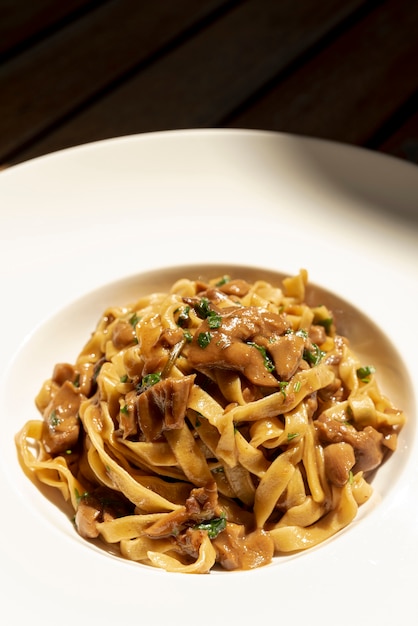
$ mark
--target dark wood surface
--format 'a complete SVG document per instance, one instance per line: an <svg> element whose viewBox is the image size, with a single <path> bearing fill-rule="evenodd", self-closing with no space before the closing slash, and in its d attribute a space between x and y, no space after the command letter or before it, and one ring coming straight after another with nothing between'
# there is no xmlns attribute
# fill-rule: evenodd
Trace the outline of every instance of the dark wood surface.
<svg viewBox="0 0 418 626"><path fill-rule="evenodd" d="M410 0L156 0L152 2L137 0L0 0L0 167L6 167L49 152L92 141L129 134L184 128L253 128L280 131L333 140L384 152L418 164L418 1Z"/></svg>

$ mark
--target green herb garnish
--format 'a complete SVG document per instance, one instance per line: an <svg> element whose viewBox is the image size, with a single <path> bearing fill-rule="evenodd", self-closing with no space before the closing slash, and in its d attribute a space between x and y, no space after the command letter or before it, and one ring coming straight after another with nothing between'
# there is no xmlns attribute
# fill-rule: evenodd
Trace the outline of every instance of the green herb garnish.
<svg viewBox="0 0 418 626"><path fill-rule="evenodd" d="M195 307L196 313L203 319L207 319L209 328L214 329L221 327L222 320L221 316L213 310L211 308L211 304L208 298L203 297Z"/></svg>
<svg viewBox="0 0 418 626"><path fill-rule="evenodd" d="M319 348L318 345L313 343L312 346L312 350L305 349L303 353L303 357L309 364L314 365L318 365L326 353Z"/></svg>
<svg viewBox="0 0 418 626"><path fill-rule="evenodd" d="M200 523L194 527L195 529L207 531L209 538L212 539L216 538L226 527L227 522L225 513L221 513L223 514L219 517L211 520L205 521Z"/></svg>
<svg viewBox="0 0 418 626"><path fill-rule="evenodd" d="M328 318L320 319L316 321L315 322L316 325L324 326L327 336L330 332L331 328L333 324L333 319L334 318L330 317Z"/></svg>
<svg viewBox="0 0 418 626"><path fill-rule="evenodd" d="M177 319L177 325L181 327L183 327L186 325L190 318L189 316L190 312L190 306L185 306L180 312Z"/></svg>
<svg viewBox="0 0 418 626"><path fill-rule="evenodd" d="M136 311L131 317L129 320L129 323L134 327L136 326L140 319L137 314Z"/></svg>
<svg viewBox="0 0 418 626"><path fill-rule="evenodd" d="M268 372L270 372L274 371L275 367L274 363L270 357L267 353L266 348L254 342L247 342L247 345L251 346L255 348L260 352L263 357L264 363L264 365Z"/></svg>
<svg viewBox="0 0 418 626"><path fill-rule="evenodd" d="M152 373L148 374L143 377L141 382L137 385L136 389L138 393L141 393L145 391L149 388L158 383L162 378L161 373L157 372L156 373Z"/></svg>
<svg viewBox="0 0 418 626"><path fill-rule="evenodd" d="M211 312L210 303L209 299L203 296L195 306L195 310L197 314L200 318L205 319L210 313Z"/></svg>
<svg viewBox="0 0 418 626"><path fill-rule="evenodd" d="M365 366L357 369L356 372L357 376L361 382L367 383L370 382L370 378L372 374L374 374L376 370L375 370L374 366Z"/></svg>
<svg viewBox="0 0 418 626"><path fill-rule="evenodd" d="M80 501L88 497L89 495L89 493L87 491L81 494L78 491L76 487L75 490L75 495L77 503L78 505L80 502Z"/></svg>
<svg viewBox="0 0 418 626"><path fill-rule="evenodd" d="M209 328L214 329L216 329L220 327L222 322L222 319L220 315L213 311L211 311L207 318Z"/></svg>
<svg viewBox="0 0 418 626"><path fill-rule="evenodd" d="M53 427L55 427L59 425L61 421L61 420L57 415L56 410L52 411L52 412L49 417L49 424Z"/></svg>
<svg viewBox="0 0 418 626"><path fill-rule="evenodd" d="M285 399L286 399L286 389L289 383L286 381L280 381L279 386L280 384L280 391Z"/></svg>
<svg viewBox="0 0 418 626"><path fill-rule="evenodd" d="M211 341L212 340L212 336L210 332L200 332L198 336L197 341L199 346L203 349L207 347Z"/></svg>

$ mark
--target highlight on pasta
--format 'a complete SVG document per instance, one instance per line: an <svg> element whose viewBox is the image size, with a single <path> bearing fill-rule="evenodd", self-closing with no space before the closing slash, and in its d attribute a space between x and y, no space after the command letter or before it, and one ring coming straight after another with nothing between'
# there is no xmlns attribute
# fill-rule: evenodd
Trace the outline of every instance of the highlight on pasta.
<svg viewBox="0 0 418 626"><path fill-rule="evenodd" d="M36 406L43 418L28 421L15 438L21 464L36 481L56 488L72 506L74 527L83 538L100 541L122 557L171 572L208 573L213 569L246 570L269 564L275 557L308 549L321 543L351 523L361 505L372 496L371 476L395 447L406 416L379 389L373 364L361 364L347 338L338 334L333 314L324 304L309 306L306 302L307 271L301 270L298 275L285 278L280 285L223 276L204 281L181 278L166 293L154 292L131 305L107 308L74 363L58 363L36 397Z"/></svg>

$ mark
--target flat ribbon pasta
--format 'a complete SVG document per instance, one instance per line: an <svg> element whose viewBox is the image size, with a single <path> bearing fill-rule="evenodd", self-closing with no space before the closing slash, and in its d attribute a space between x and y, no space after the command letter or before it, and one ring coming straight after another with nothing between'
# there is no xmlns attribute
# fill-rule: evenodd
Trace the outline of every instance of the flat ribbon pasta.
<svg viewBox="0 0 418 626"><path fill-rule="evenodd" d="M281 285L222 276L206 281L181 278L166 292L151 293L126 306L110 306L102 315L74 363L58 363L34 400L42 420L29 419L15 438L23 470L34 480L59 491L74 513L75 528L86 540L97 539L124 558L176 573L208 574L213 568L250 569L270 563L275 555L304 550L324 542L352 522L359 507L373 495L369 478L394 449L406 417L380 390L373 365L362 365L346 337L339 335L331 311L322 303L313 306L306 303L307 271L302 269L298 275L285 278Z"/></svg>

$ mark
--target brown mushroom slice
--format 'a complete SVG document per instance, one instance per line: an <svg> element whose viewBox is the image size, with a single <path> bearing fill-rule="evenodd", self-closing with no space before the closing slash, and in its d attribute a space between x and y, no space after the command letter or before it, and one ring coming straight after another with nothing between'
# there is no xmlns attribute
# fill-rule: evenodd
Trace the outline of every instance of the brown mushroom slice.
<svg viewBox="0 0 418 626"><path fill-rule="evenodd" d="M101 519L101 506L99 501L95 498L87 496L82 498L81 498L75 515L74 522L78 532L82 537L91 539L99 537L99 532L97 528L97 524Z"/></svg>
<svg viewBox="0 0 418 626"><path fill-rule="evenodd" d="M114 346L118 351L134 343L136 337L134 329L131 323L127 320L119 319L114 325L112 331L112 341Z"/></svg>
<svg viewBox="0 0 418 626"><path fill-rule="evenodd" d="M192 365L197 368L202 367L228 369L238 371L244 374L253 384L272 387L279 387L279 382L266 366L266 361L264 355L254 344L254 337L263 337L267 340L272 337L282 335L287 329L287 322L283 316L255 307L229 307L220 311L218 315L219 323L217 327L213 327L213 318L205 319L195 333L193 340L188 349L187 355Z"/></svg>
<svg viewBox="0 0 418 626"><path fill-rule="evenodd" d="M42 438L45 448L50 454L55 455L70 449L77 443L79 435L80 425L78 414L81 401L84 397L80 392L72 383L67 380L62 385L44 411L44 418Z"/></svg>
<svg viewBox="0 0 418 626"><path fill-rule="evenodd" d="M97 538L100 532L97 524L105 521L109 521L132 513L132 506L118 493L104 487L100 487L92 493L86 493L80 496L74 520L78 532L82 537L90 539Z"/></svg>
<svg viewBox="0 0 418 626"><path fill-rule="evenodd" d="M137 408L139 425L146 440L151 441L158 439L164 430L177 429L183 427L190 392L194 383L195 374L194 374L177 379L173 378L167 378L158 382L141 393L137 399Z"/></svg>
<svg viewBox="0 0 418 626"><path fill-rule="evenodd" d="M167 513L147 528L146 532L147 536L154 538L163 538L171 536L178 536L181 531L188 525L195 525L201 522L207 521L220 514L220 510L218 506L218 495L216 483L214 482L203 487L199 487L192 489L185 503L185 506L175 511Z"/></svg>
<svg viewBox="0 0 418 626"><path fill-rule="evenodd" d="M54 367L52 377L52 381L56 383L61 387L64 383L64 382L68 380L73 382L75 380L76 374L74 366L68 363L57 363Z"/></svg>
<svg viewBox="0 0 418 626"><path fill-rule="evenodd" d="M366 426L358 435L355 439L352 444L354 448L356 459L356 463L354 467L354 472L362 471L366 473L376 469L383 461L385 447L384 446L384 435L371 426Z"/></svg>
<svg viewBox="0 0 418 626"><path fill-rule="evenodd" d="M308 333L310 341L315 344L319 346L323 344L327 338L325 327L319 324L313 324L310 328Z"/></svg>
<svg viewBox="0 0 418 626"><path fill-rule="evenodd" d="M382 463L385 449L383 435L371 426L367 426L362 431L358 431L352 426L338 419L320 416L315 423L319 438L322 443L336 443L345 442L351 445L354 451L356 462L353 468L354 472L362 471L367 472L374 470Z"/></svg>
<svg viewBox="0 0 418 626"><path fill-rule="evenodd" d="M303 358L303 354L305 345L305 338L296 334L290 333L282 336L274 337L274 340L264 344L271 355L273 359L277 374L281 380L288 381L296 372Z"/></svg>
<svg viewBox="0 0 418 626"><path fill-rule="evenodd" d="M341 487L349 481L350 473L356 461L354 451L352 446L345 442L329 444L324 450L324 459L326 475L329 481L339 487Z"/></svg>
<svg viewBox="0 0 418 626"><path fill-rule="evenodd" d="M245 280L241 279L234 279L226 282L222 285L218 286L220 290L227 295L239 297L244 297L249 291L251 287L250 283Z"/></svg>
<svg viewBox="0 0 418 626"><path fill-rule="evenodd" d="M119 414L119 426L122 433L123 439L125 439L137 434L138 430L137 408L136 399L136 391L132 390L126 394L124 404L121 408Z"/></svg>
<svg viewBox="0 0 418 626"><path fill-rule="evenodd" d="M274 554L274 544L268 532L261 529L257 529L247 534L243 525L228 522L224 531L217 536L213 541L216 552L216 560L223 568L229 571L238 569L247 570L262 566L271 562Z"/></svg>

